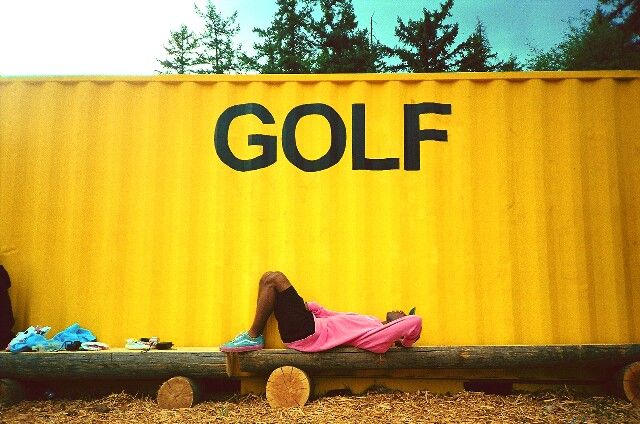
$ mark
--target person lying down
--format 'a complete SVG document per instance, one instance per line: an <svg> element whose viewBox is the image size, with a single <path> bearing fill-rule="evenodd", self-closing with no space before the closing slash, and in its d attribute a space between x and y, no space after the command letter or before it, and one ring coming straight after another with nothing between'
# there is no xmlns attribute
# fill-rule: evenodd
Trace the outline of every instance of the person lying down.
<svg viewBox="0 0 640 424"><path fill-rule="evenodd" d="M264 345L264 338L262 334L268 318L274 312L278 325L278 329L282 340L287 347L304 352L322 352L338 346L351 346L377 353L383 353L396 343L405 347L410 347L419 339L422 327L422 318L415 315L407 315L401 311L388 312L386 321L381 321L372 316L350 313L333 312L324 308L316 302L304 302L283 272L265 272L259 281L258 298L254 321L249 330L241 333L232 340L219 347L222 352L242 352L262 349Z"/></svg>

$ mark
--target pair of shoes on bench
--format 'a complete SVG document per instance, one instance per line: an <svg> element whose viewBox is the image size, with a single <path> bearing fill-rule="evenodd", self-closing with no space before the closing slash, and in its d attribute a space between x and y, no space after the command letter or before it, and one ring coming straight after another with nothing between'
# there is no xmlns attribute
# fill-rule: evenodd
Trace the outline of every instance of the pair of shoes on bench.
<svg viewBox="0 0 640 424"><path fill-rule="evenodd" d="M168 350L173 346L173 342L160 342L158 337L154 337L146 338L135 339L131 338L126 340L125 348L131 350L138 350L147 351L151 349L164 350Z"/></svg>

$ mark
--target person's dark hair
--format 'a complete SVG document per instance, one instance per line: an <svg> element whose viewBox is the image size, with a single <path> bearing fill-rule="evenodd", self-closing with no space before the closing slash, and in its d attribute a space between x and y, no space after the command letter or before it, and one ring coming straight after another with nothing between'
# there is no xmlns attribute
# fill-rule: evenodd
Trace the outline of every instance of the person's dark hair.
<svg viewBox="0 0 640 424"><path fill-rule="evenodd" d="M403 317L407 315L403 312L404 311L397 310L399 311L393 311L387 312L386 317L386 323L391 322L398 319Z"/></svg>

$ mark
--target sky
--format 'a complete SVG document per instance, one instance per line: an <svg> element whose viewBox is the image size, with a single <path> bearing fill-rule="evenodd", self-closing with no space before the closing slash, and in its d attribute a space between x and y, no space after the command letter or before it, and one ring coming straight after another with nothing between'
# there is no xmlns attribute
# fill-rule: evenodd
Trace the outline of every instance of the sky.
<svg viewBox="0 0 640 424"><path fill-rule="evenodd" d="M194 4L204 7L205 0L0 0L0 76L39 75L154 75L160 67L157 60L166 58L163 46L167 44L170 32L185 24L193 31L201 30L201 20L194 11ZM595 9L598 0L455 0L451 19L459 24L458 42L462 42L474 29L478 18L485 24L489 41L500 57L505 60L512 52L522 60L530 53L530 46L547 49L560 41L568 27L567 20L579 17L581 9ZM361 27L368 27L372 16L374 35L385 44L394 46L398 43L394 34L397 18L416 19L423 8L436 9L442 0L352 0ZM249 53L255 38L252 28L269 26L276 9L275 0L212 0L225 16L238 11L238 23L241 28L238 40Z"/></svg>

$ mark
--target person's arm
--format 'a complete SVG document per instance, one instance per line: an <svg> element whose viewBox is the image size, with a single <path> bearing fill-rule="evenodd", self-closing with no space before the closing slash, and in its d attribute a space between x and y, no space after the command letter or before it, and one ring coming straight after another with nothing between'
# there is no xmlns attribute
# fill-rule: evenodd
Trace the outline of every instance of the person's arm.
<svg viewBox="0 0 640 424"><path fill-rule="evenodd" d="M337 315L340 313L332 311L326 309L320 305L316 302L306 302L306 306L309 311L316 317L326 317L330 316Z"/></svg>

